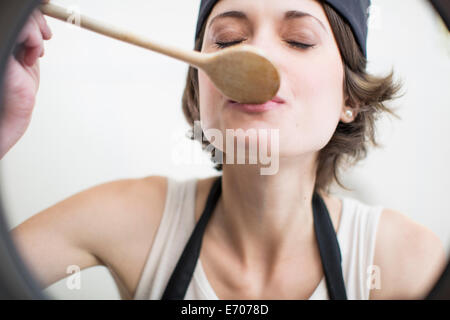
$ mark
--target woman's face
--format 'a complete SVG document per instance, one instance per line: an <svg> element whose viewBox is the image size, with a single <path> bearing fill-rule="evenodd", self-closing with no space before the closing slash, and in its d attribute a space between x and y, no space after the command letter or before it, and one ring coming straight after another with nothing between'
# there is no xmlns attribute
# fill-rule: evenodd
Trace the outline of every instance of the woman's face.
<svg viewBox="0 0 450 320"><path fill-rule="evenodd" d="M249 113L230 107L228 100L214 85L203 71L199 71L199 93L201 125L209 141L226 153L224 141L222 147L208 137L207 129L219 129L225 138L227 129L241 130L279 129L279 154L281 158L294 157L309 153L314 153L321 149L329 142L340 120L347 122L351 120L345 117L345 97L343 92L344 76L343 66L338 48L325 13L319 2L312 0L222 0L217 3L208 19L203 42L202 52L216 52L223 49L218 47L216 43L239 42L261 48L269 59L274 63L280 72L281 84L278 94L285 102L277 108L259 113ZM216 17L229 11L237 11L243 14L229 14L224 17Z"/></svg>

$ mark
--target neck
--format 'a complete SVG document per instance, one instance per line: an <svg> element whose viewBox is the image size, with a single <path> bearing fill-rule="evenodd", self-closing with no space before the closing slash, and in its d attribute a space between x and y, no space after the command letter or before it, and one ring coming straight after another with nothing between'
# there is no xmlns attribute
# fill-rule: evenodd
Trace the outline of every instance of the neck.
<svg viewBox="0 0 450 320"><path fill-rule="evenodd" d="M315 155L310 155L301 159L280 161L279 171L274 175L259 175L260 167L253 165L223 165L222 194L218 204L217 218L223 232L223 236L230 244L240 261L246 266L253 264L257 261L275 261L289 256L293 249L301 243L313 239L313 220L312 201L315 179Z"/></svg>

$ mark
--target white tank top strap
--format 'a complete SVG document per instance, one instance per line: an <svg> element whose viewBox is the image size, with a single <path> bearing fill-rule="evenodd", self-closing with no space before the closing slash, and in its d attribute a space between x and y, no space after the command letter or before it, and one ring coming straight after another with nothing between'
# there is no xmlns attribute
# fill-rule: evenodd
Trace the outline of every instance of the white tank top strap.
<svg viewBox="0 0 450 320"><path fill-rule="evenodd" d="M338 240L340 245L342 257L342 267L344 279L346 285L347 295L349 300L368 300L371 286L370 277L373 264L376 240L376 235L379 219L383 208L381 205L371 206L351 197L340 197L343 201L344 206L338 234Z"/></svg>
<svg viewBox="0 0 450 320"><path fill-rule="evenodd" d="M140 300L145 299L156 300L160 300L170 276L189 238L194 226L194 217L193 213L195 202L195 196L196 178L181 181L171 177L167 177L167 192L164 211L154 239L152 247L149 253L133 299Z"/></svg>

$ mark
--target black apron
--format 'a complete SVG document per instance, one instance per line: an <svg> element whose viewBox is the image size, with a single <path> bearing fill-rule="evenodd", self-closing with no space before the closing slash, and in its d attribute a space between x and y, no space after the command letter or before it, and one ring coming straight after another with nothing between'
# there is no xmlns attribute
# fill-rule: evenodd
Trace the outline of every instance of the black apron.
<svg viewBox="0 0 450 320"><path fill-rule="evenodd" d="M347 299L341 266L341 254L338 242L334 228L324 201L318 193L314 192L312 201L313 209L314 228L318 244L329 296L333 300L345 300ZM183 300L194 272L200 252L204 231L220 196L222 188L222 176L219 176L213 184L207 199L205 208L187 243L181 256L169 280L161 300Z"/></svg>

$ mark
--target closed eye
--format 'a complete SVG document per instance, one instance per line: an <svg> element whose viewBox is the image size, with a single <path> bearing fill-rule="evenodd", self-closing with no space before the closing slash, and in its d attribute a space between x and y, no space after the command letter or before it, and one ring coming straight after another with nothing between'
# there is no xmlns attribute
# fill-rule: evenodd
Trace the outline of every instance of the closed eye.
<svg viewBox="0 0 450 320"><path fill-rule="evenodd" d="M234 45L239 44L239 43L244 41L247 39L241 39L243 40L239 40L230 42L216 42L216 47L220 48L224 48Z"/></svg>
<svg viewBox="0 0 450 320"><path fill-rule="evenodd" d="M295 48L307 49L310 48L314 47L314 45L307 44L294 41L286 41L289 45Z"/></svg>
<svg viewBox="0 0 450 320"><path fill-rule="evenodd" d="M287 43L292 47L297 48L304 49L308 49L314 47L314 45L307 44L294 41L284 41ZM230 42L216 42L216 47L220 48L224 48L232 46L240 43L246 40L247 39L241 39L243 40L238 40Z"/></svg>

